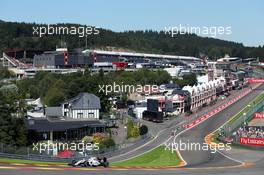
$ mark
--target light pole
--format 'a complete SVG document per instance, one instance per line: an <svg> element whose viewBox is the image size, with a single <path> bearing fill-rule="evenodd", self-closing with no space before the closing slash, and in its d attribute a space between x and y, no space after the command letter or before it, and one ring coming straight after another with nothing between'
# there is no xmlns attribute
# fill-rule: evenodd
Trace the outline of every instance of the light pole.
<svg viewBox="0 0 264 175"><path fill-rule="evenodd" d="M244 126L244 132L245 130L245 123L246 125L245 121L246 113L243 113L243 117L244 123L243 122Z"/></svg>

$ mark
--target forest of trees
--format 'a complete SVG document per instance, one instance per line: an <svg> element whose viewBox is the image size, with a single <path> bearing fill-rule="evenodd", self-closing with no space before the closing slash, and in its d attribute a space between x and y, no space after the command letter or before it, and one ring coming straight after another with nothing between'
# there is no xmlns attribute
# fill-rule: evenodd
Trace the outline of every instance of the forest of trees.
<svg viewBox="0 0 264 175"><path fill-rule="evenodd" d="M246 47L242 44L218 39L204 37L200 37L194 34L179 35L173 38L168 35L165 35L163 31L158 32L149 30L143 31L135 31L115 32L104 29L99 29L100 33L99 35L88 35L86 43L86 37L80 37L77 35L52 35L40 37L33 35L33 27L41 24L29 23L21 23L0 21L0 53L7 48L18 48L42 50L54 50L57 46L61 46L61 43L66 43L66 46L71 50L77 48L85 49L87 43L87 48L104 48L110 46L139 52L154 53L167 54L182 55L200 57L201 55L205 55L212 59L223 57L226 53L231 56L244 58L251 57L259 58L263 60L264 56L264 46L254 47ZM80 26L77 24L56 24L62 26Z"/></svg>

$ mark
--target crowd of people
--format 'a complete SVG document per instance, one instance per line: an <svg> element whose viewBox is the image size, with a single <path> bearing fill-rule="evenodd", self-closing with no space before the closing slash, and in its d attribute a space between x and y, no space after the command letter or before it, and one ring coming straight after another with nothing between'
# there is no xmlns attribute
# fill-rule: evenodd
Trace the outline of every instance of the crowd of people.
<svg viewBox="0 0 264 175"><path fill-rule="evenodd" d="M259 127L252 127L246 126L248 127L241 127L236 131L235 135L239 137L255 138L264 138L264 129Z"/></svg>

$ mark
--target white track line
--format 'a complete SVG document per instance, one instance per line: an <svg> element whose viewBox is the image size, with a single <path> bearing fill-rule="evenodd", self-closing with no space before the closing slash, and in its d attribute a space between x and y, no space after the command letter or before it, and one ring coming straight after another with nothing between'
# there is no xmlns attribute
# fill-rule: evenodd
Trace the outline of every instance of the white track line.
<svg viewBox="0 0 264 175"><path fill-rule="evenodd" d="M134 149L128 152L127 152L124 154L113 157L110 157L112 158L108 160L110 160L114 158L120 157L124 155L128 154L137 150L143 147L148 144L149 144L155 140L161 133L162 132L167 129L169 128L166 128L162 130L158 132L158 133L153 139L146 143L142 145L141 146ZM116 162L114 163L124 161L131 159L132 159L139 156L149 152L162 145L171 139L174 136L170 136L165 142L163 142L149 150L144 152L145 153L138 154L129 158L118 161L114 161ZM185 122L183 121L179 123L178 122L177 126L182 124ZM177 127L174 127L171 129L175 128Z"/></svg>
<svg viewBox="0 0 264 175"><path fill-rule="evenodd" d="M179 133L174 137L174 143L176 143L176 138L181 134L191 129L196 126L200 125L201 124L210 118L212 117L209 117L205 119L200 122L196 125L193 126L189 128L187 128ZM242 162L239 160L237 160L230 157L222 153L221 153L218 151L219 153L226 157L227 158L235 161L240 163ZM179 150L179 155L181 159L185 162L185 165L189 164L182 158L182 157L180 153L180 152ZM251 89L247 94L242 97L237 100L239 100L244 97L251 92L253 91ZM213 115L213 116L215 115L224 109L225 109L224 107L223 109L218 111L218 112ZM245 163L243 162L241 163L243 164ZM217 130L220 128L215 129Z"/></svg>
<svg viewBox="0 0 264 175"><path fill-rule="evenodd" d="M156 138L157 140L157 138L160 134L162 132L168 128L166 128L162 130L158 132L158 133L153 139L142 145L132 150L120 155L115 156L110 158L111 159L117 158L128 154L137 150L149 144L155 140ZM130 158L124 159L125 160L116 161L114 162L118 162L134 158L135 157L139 156L152 150L156 148L156 147L143 153L137 155Z"/></svg>

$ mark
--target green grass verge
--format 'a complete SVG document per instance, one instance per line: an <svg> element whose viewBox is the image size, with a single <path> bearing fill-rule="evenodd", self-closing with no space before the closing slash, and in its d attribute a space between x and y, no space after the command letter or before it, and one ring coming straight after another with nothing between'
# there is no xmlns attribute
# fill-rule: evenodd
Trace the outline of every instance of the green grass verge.
<svg viewBox="0 0 264 175"><path fill-rule="evenodd" d="M172 153L171 151L167 150L165 150L165 146L162 146L158 147L153 150L142 155L125 161L113 163L109 165L113 166L117 166L122 167L132 166L151 167L170 166L175 166L179 164L181 160L180 159L177 154L177 152Z"/></svg>
<svg viewBox="0 0 264 175"><path fill-rule="evenodd" d="M58 162L52 162L38 161L30 160L16 159L4 158L0 158L0 162L11 163L26 164L45 164L45 165L49 164L53 165L52 164L56 165L60 164L58 165L66 165L66 163Z"/></svg>
<svg viewBox="0 0 264 175"><path fill-rule="evenodd" d="M219 132L215 132L213 135L213 140L211 141L217 144L222 143L224 142L222 142L217 139L218 133Z"/></svg>
<svg viewBox="0 0 264 175"><path fill-rule="evenodd" d="M247 106L232 118L228 123L228 124L232 124L238 119L242 116L244 115L242 114L249 112L254 106L255 105L256 105L263 101L264 99L264 93L263 93L259 95L253 100L253 101L248 104L251 106Z"/></svg>

